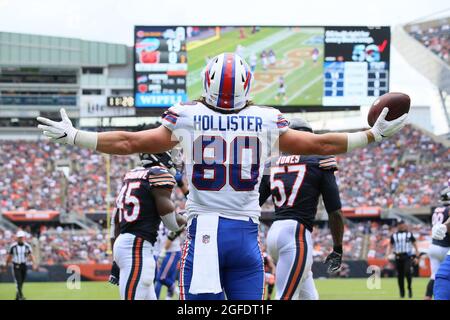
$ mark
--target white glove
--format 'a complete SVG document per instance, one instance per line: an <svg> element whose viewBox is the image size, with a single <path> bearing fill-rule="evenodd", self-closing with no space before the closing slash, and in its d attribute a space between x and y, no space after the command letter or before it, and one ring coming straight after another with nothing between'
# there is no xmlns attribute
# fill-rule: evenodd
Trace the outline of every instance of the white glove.
<svg viewBox="0 0 450 320"><path fill-rule="evenodd" d="M438 240L442 240L445 238L447 231L447 226L443 224L437 224L433 226L432 231L432 238Z"/></svg>
<svg viewBox="0 0 450 320"><path fill-rule="evenodd" d="M42 117L38 117L36 120L43 124L38 124L38 128L42 130L44 135L54 142L80 146L95 150L97 145L97 133L84 131L74 128L71 121L67 115L65 109L61 107L60 112L62 121L58 122L53 121L49 119Z"/></svg>
<svg viewBox="0 0 450 320"><path fill-rule="evenodd" d="M68 117L66 113L65 109L61 108L60 111L62 121L58 122L53 121L49 119L42 117L38 117L36 120L43 124L38 124L38 128L42 130L44 135L54 142L63 143L71 145L75 145L75 139L78 130L74 128L71 121Z"/></svg>
<svg viewBox="0 0 450 320"><path fill-rule="evenodd" d="M392 136L396 133L403 128L406 123L407 113L396 119L389 121L385 120L385 118L390 109L384 108L380 114L377 120L374 125L370 130L374 136L376 142L378 142L385 138L388 138Z"/></svg>

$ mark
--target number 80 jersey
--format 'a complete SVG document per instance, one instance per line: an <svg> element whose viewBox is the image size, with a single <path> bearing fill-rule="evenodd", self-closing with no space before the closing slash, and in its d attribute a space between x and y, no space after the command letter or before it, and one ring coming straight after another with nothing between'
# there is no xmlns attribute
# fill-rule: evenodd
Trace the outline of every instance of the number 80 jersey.
<svg viewBox="0 0 450 320"><path fill-rule="evenodd" d="M183 149L186 171L186 176L189 183L189 193L186 207L190 215L195 214L214 214L230 218L246 220L250 217L256 222L260 215L259 196L259 186L264 170L264 163L269 156L278 150L276 143L280 135L288 130L288 121L274 108L251 105L236 113L221 113L209 108L200 102L174 105L163 116L163 125L171 131Z"/></svg>

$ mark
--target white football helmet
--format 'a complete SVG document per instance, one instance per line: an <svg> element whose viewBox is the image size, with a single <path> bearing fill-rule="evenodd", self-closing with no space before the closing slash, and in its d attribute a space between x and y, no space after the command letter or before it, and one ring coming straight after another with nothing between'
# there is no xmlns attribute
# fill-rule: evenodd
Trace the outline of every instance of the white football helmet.
<svg viewBox="0 0 450 320"><path fill-rule="evenodd" d="M253 76L247 63L239 56L234 53L223 53L213 58L212 58L202 72L203 88L203 96L208 104L218 109L226 111L236 111L242 109L246 104L249 99L249 93Z"/></svg>

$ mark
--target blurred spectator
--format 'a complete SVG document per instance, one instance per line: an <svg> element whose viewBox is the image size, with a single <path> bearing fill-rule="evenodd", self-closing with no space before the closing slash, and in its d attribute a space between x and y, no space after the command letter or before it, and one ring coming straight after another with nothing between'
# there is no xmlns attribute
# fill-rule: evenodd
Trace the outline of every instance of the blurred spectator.
<svg viewBox="0 0 450 320"><path fill-rule="evenodd" d="M450 171L448 167L450 156L449 149L443 145L435 142L421 131L408 125L392 140L370 145L362 149L355 150L348 154L337 157L340 170L336 173L341 195L342 205L351 207L366 206L396 207L403 208L429 206L435 201L438 193L447 182L450 177Z"/></svg>
<svg viewBox="0 0 450 320"><path fill-rule="evenodd" d="M414 25L410 27L411 31L409 32L414 38L420 42L435 54L448 64L450 64L450 59L449 55L450 49L450 25L447 18L441 25L434 27L425 27L422 25Z"/></svg>

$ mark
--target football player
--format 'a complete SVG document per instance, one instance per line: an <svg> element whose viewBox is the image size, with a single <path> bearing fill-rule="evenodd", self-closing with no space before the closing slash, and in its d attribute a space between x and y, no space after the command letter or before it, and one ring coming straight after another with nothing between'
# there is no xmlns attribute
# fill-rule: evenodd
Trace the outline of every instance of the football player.
<svg viewBox="0 0 450 320"><path fill-rule="evenodd" d="M449 208L450 202L450 186L441 192L441 200L444 205L444 210L439 213L443 215L437 219L443 218L444 223L440 223L438 222L434 224L432 231L433 244L439 243L442 245L447 245L447 249L450 245L449 243L450 235L449 236L450 228ZM435 300L450 300L450 250L447 250L447 256L441 260L443 260L438 269L435 275L434 286L434 292ZM429 295L427 291L427 296L432 296L433 292ZM432 266L432 273L433 271L433 264Z"/></svg>
<svg viewBox="0 0 450 320"><path fill-rule="evenodd" d="M171 197L172 190L176 183L173 174L173 164L168 151L160 154L154 154L140 153L141 166L127 172L124 177L122 186L116 200L116 206L112 223L114 230L113 251L114 261L110 278L110 282L119 284L121 298L125 300L156 300L154 285L155 271L154 246L161 220L175 232L183 228L185 220L182 216L177 214L174 222L166 223L169 217L175 210Z"/></svg>
<svg viewBox="0 0 450 320"><path fill-rule="evenodd" d="M435 275L446 255L449 251L450 245L450 235L447 234L442 240L433 239L428 251L428 255L430 260L431 270L431 275L426 289L425 300L431 300L433 296L433 289L434 285ZM450 188L448 187L441 191L440 196L440 201L443 205L435 208L432 217L432 225L442 224L444 222L449 218L450 192Z"/></svg>
<svg viewBox="0 0 450 320"><path fill-rule="evenodd" d="M352 133L329 133L317 135L312 133L288 129L288 122L277 109L254 105L250 99L253 76L247 63L240 57L232 53L223 53L213 58L202 71L203 97L188 103L178 103L165 112L161 127L135 132L118 131L100 132L91 132L75 129L63 108L61 112L62 121L58 122L38 116L39 127L51 141L73 145L111 154L160 153L171 149L180 144L184 152L186 177L189 184L189 192L186 207L188 211L188 233L181 259L180 278L180 299L223 299L225 292L228 299L263 299L264 271L258 242L259 204L259 184L263 174L265 161L278 150L291 154L315 154L324 155L344 153L392 136L405 125L407 114L390 122L385 119L389 108L384 109L371 129ZM162 217L168 229L178 230L175 211Z"/></svg>
<svg viewBox="0 0 450 320"><path fill-rule="evenodd" d="M312 277L311 267L313 260L313 243L311 235L320 195L322 196L324 204L329 216L329 223L334 243L334 251L327 257L326 262L330 261L329 272L337 272L341 264L342 252L343 222L339 192L336 182L334 172L337 168L335 157L311 156L303 156L283 154L270 162L270 174L264 176L260 185L260 205L264 204L268 197L272 196L275 207L275 221L270 228L267 237L267 245L269 254L273 257L276 265L276 299L291 300L317 300L318 296ZM309 123L302 119L292 119L289 126L293 130L303 131L313 133L312 128Z"/></svg>
<svg viewBox="0 0 450 320"><path fill-rule="evenodd" d="M156 278L155 289L157 298L159 299L162 286L166 286L168 290L167 291L166 300L172 300L173 297L176 291L176 282L178 267L181 256L181 249L180 236L185 229L183 228L176 232L165 229L164 234L162 239L163 247L160 253L161 264L158 270Z"/></svg>

